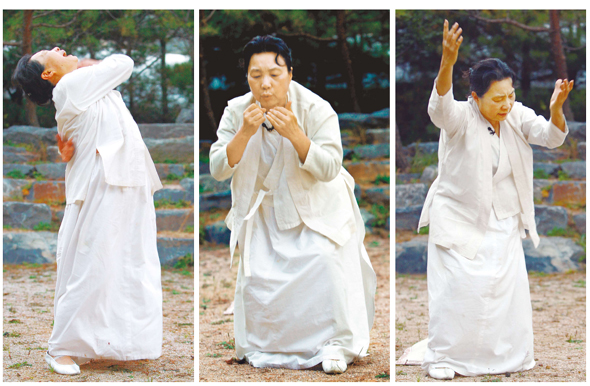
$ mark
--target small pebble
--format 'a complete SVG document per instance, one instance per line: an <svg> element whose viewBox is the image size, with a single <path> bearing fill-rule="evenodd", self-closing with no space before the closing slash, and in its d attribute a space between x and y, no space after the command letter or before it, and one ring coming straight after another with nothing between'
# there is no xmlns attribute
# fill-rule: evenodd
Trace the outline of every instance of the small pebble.
<svg viewBox="0 0 590 386"><path fill-rule="evenodd" d="M505 376L508 377L510 377L510 373L508 372L506 372Z"/></svg>

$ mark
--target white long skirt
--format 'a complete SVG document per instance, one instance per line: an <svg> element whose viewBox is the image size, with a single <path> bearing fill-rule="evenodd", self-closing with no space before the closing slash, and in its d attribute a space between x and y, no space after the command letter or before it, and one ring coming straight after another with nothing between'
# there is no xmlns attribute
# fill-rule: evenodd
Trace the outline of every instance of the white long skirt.
<svg viewBox="0 0 590 386"><path fill-rule="evenodd" d="M447 367L464 376L471 376L523 371L534 367L532 311L528 278L517 216L499 220L492 209L484 240L474 259L470 260L449 249L429 243L427 274L430 318L428 340L422 368L426 370L432 367Z"/></svg>
<svg viewBox="0 0 590 386"><path fill-rule="evenodd" d="M339 359L351 363L355 357L366 356L374 314L375 275L369 262L361 257L362 250L366 254L361 237L356 233L342 248L303 224L289 230L279 231L275 218L274 208L263 203L254 215L254 224L250 254L251 277L245 277L241 261L236 285L234 317L236 352L239 359L245 359L255 367L279 367L293 369L311 368L326 359ZM239 245L243 245L243 232Z"/></svg>
<svg viewBox="0 0 590 386"><path fill-rule="evenodd" d="M119 187L106 184L101 157L97 154L86 199L66 206L58 236L57 255L57 279L54 303L54 326L49 342L50 355L121 360L156 359L161 355L163 326L162 321L162 298L159 260L157 250L155 211L149 185L138 187Z"/></svg>

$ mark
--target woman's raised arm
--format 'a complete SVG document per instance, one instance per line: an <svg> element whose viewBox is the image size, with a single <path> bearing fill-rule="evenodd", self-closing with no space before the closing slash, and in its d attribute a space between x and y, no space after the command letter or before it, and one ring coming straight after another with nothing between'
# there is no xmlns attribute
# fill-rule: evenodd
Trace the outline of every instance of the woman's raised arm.
<svg viewBox="0 0 590 386"><path fill-rule="evenodd" d="M445 18L443 32L443 43L442 41L443 50L440 68L438 74L436 87L439 95L443 96L451 89L452 83L452 77L453 67L457 60L460 46L463 40L463 36L461 36L462 30L456 22L449 31L448 26L448 22Z"/></svg>

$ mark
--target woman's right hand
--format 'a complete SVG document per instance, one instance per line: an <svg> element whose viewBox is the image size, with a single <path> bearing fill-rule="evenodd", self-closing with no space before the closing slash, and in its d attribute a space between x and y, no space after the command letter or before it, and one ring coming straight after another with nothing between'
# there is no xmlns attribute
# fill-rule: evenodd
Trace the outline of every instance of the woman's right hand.
<svg viewBox="0 0 590 386"><path fill-rule="evenodd" d="M463 40L463 36L461 36L462 30L456 21L449 31L449 22L445 19L444 23L443 34L443 40L442 44L443 48L441 66L454 66L457 60L460 46Z"/></svg>
<svg viewBox="0 0 590 386"><path fill-rule="evenodd" d="M56 134L56 137L59 150L63 162L69 162L70 160L73 156L74 152L74 148L73 139L68 140L70 141L65 142L62 140L59 134Z"/></svg>
<svg viewBox="0 0 590 386"><path fill-rule="evenodd" d="M254 135L260 126L265 120L264 114L267 110L260 107L255 103L253 103L243 112L243 124L242 129L243 133L250 137Z"/></svg>

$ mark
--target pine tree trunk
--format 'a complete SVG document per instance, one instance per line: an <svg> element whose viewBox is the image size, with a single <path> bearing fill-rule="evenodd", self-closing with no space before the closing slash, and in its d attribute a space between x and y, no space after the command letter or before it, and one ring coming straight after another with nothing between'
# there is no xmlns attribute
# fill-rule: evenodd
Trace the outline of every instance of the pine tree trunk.
<svg viewBox="0 0 590 386"><path fill-rule="evenodd" d="M559 79L567 79L569 80L565 55L561 39L560 22L559 11L555 10L549 10L550 22L550 28L551 52L554 60L556 73ZM568 121L572 121L575 119L569 103L569 99L566 100L563 106L564 115Z"/></svg>
<svg viewBox="0 0 590 386"><path fill-rule="evenodd" d="M398 127L396 122L395 127L395 136L396 162L395 166L397 172L404 172L408 167L408 163L403 154L402 147L403 147Z"/></svg>
<svg viewBox="0 0 590 386"><path fill-rule="evenodd" d="M25 10L24 13L23 31L22 50L22 55L28 54L32 54L32 23L33 10ZM35 104L25 97L25 115L26 123L31 126L39 127L40 126L36 112L36 104Z"/></svg>
<svg viewBox="0 0 590 386"><path fill-rule="evenodd" d="M208 82L206 72L206 65L204 55L204 46L203 41L199 35L200 44L199 45L199 53L200 75L200 84L203 95L203 104L210 127L213 132L215 132L217 128L216 120L212 109L211 102L208 90ZM203 24L207 23L205 22L206 18L203 10L200 10L200 18Z"/></svg>
<svg viewBox="0 0 590 386"><path fill-rule="evenodd" d="M167 89L168 85L167 85L166 62L166 44L167 42L165 38L160 39L161 59L161 78L162 100L162 122L169 122L169 115L167 99Z"/></svg>
<svg viewBox="0 0 590 386"><path fill-rule="evenodd" d="M342 58L345 65L349 92L354 112L358 113L362 112L359 105L356 94L355 82L350 55L346 39L346 32L344 23L345 21L345 10L336 11L336 20L337 18L336 26L338 42L341 49Z"/></svg>

